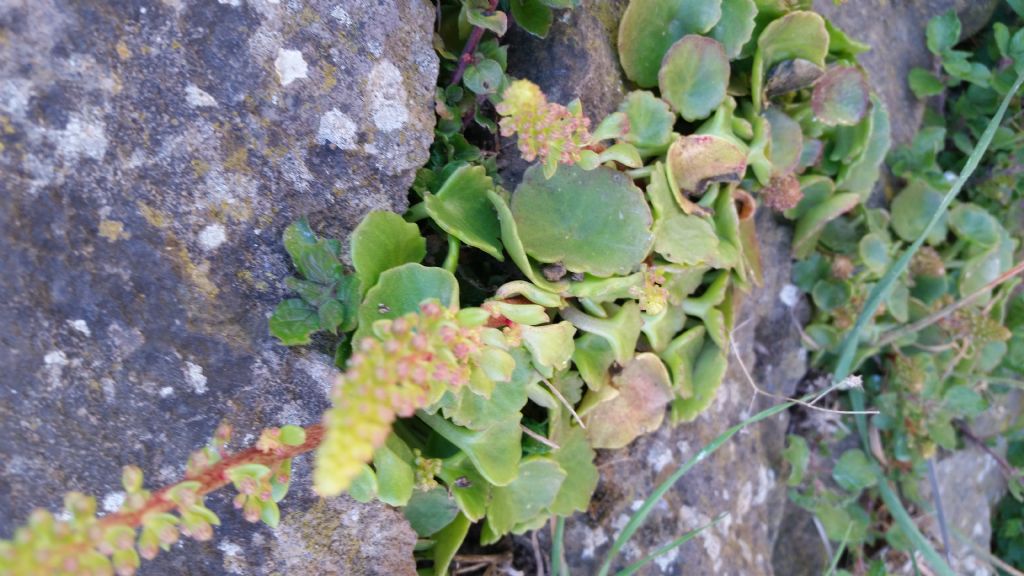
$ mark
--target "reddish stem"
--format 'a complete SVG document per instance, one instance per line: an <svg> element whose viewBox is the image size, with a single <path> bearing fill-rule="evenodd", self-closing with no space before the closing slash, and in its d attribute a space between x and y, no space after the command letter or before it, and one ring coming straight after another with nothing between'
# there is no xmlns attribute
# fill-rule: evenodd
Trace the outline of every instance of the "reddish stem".
<svg viewBox="0 0 1024 576"><path fill-rule="evenodd" d="M260 464L270 467L284 460L297 456L315 449L322 441L324 432L322 424L315 424L305 428L306 440L303 444L269 452L264 452L252 447L227 457L197 475L187 477L182 481L198 481L201 485L196 494L204 495L217 490L230 483L227 473L231 468L243 464ZM103 517L98 521L99 526L126 525L132 527L140 526L144 517L151 513L169 512L178 506L165 496L174 485L170 485L155 491L141 508L135 510L115 513Z"/></svg>
<svg viewBox="0 0 1024 576"><path fill-rule="evenodd" d="M457 85L461 80L468 65L473 62L473 55L485 31L483 27L475 26L472 30L465 46L459 58L457 67L450 82L450 86ZM489 0L489 5L488 16L497 8L498 0Z"/></svg>

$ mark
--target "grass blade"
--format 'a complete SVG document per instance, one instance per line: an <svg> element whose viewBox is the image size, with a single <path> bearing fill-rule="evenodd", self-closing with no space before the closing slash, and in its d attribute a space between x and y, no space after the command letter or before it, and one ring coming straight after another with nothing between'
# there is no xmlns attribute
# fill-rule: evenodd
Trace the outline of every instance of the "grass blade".
<svg viewBox="0 0 1024 576"><path fill-rule="evenodd" d="M564 565L564 539L565 517L558 517L555 521L555 525L552 537L551 564L551 576L569 576L569 572L568 567Z"/></svg>
<svg viewBox="0 0 1024 576"><path fill-rule="evenodd" d="M683 464L654 490L632 516L612 545L598 572L598 576L608 576L612 563L623 547L640 527L657 503L672 486L684 475L697 464L712 454L743 428L780 413L793 406L794 402L787 402L769 408L737 424L725 431Z"/></svg>
<svg viewBox="0 0 1024 576"><path fill-rule="evenodd" d="M906 269L911 259L940 220L977 167L988 148L1000 124L1013 97L1024 82L1024 74L1019 74L1012 88L1003 100L997 112L991 120L954 184L946 194L937 210L923 232L904 252L872 290L852 329L843 343L834 375L834 381L839 382L851 374L861 332L894 285L896 280ZM923 536L882 473L880 472L879 490L884 502L900 526L936 573L945 576L954 576L953 571L939 554ZM866 417L857 414L856 419L858 431L867 453L872 454L868 447ZM855 410L862 411L864 407L863 391L855 390L850 393Z"/></svg>
<svg viewBox="0 0 1024 576"><path fill-rule="evenodd" d="M847 546L849 537L853 527L853 523L850 522L839 547L833 557L829 567L824 576L834 576L835 572Z"/></svg>
<svg viewBox="0 0 1024 576"><path fill-rule="evenodd" d="M705 530L715 525L729 514L723 513L707 524L701 527L686 533L678 538L660 547L645 557L619 571L615 576L630 576L640 569L660 556L667 553L672 550L694 538Z"/></svg>

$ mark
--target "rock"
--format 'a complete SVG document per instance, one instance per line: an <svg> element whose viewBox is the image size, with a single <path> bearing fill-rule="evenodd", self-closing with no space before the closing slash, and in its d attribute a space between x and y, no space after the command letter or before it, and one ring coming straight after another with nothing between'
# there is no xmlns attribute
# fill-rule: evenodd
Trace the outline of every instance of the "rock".
<svg viewBox="0 0 1024 576"><path fill-rule="evenodd" d="M1006 493L1007 487L1006 481L997 461L993 456L974 446L952 453L936 463L936 475L951 542L951 566L955 573L987 576L997 574L984 559L973 555L972 548L956 537L957 532L968 537L983 550L988 550L991 542L992 530L991 519L992 511ZM942 543L942 536L937 516L933 511L923 522L923 528L933 542ZM929 482L923 481L920 487L922 502L934 502ZM1001 442L996 452L1005 455L1005 442Z"/></svg>
<svg viewBox="0 0 1024 576"><path fill-rule="evenodd" d="M624 551L616 565L621 568L681 535L706 524L721 514L727 514L716 526L701 533L697 538L655 560L645 574L770 574L773 546L787 499L782 455L788 416L784 413L743 431L692 470L671 489ZM594 574L612 542L633 513L657 485L729 427L778 401L763 396L757 397L734 355L724 382L713 405L693 423L663 429L639 439L623 450L599 454L601 481L588 514L576 516L566 524L566 556L573 573ZM806 357L790 310L778 297L790 278L791 230L771 213L763 210L756 219L765 273L764 286L753 291L742 304L733 341L759 387L776 394L790 395L806 370Z"/></svg>
<svg viewBox="0 0 1024 576"><path fill-rule="evenodd" d="M785 512L780 525L772 559L772 566L774 573L780 576L819 576L825 573L832 557L825 548L823 541L814 523L814 515L790 501L786 505Z"/></svg>
<svg viewBox="0 0 1024 576"><path fill-rule="evenodd" d="M0 393L0 536L7 538L34 506L56 508L69 488L94 493L111 509L117 504L121 465L139 463L152 487L181 477L188 454L205 443L222 418L236 425L237 439L249 441L262 426L315 422L326 405L332 359L315 351L286 350L267 335L267 315L285 292L282 279L292 272L279 238L286 224L307 213L322 233L344 237L370 209L403 210L414 171L426 161L433 136L433 92L439 64L432 48L433 11L426 1L126 0L95 2L0 2L0 269L1 364L7 375ZM344 500L318 505L307 485L309 458L300 460L295 489L283 505L284 525L276 531L248 526L223 495L212 500L226 523L212 543L191 542L145 566L143 573L229 573L240 554L267 561L250 563L243 573L310 573L301 566L332 565L341 573L415 573L410 554L415 538L396 514ZM325 545L303 545L324 526L355 515L389 546L352 548L366 535L339 528Z"/></svg>
<svg viewBox="0 0 1024 576"><path fill-rule="evenodd" d="M999 1L995 0L922 0L894 2L890 0L858 0L837 5L831 0L815 0L814 9L830 19L854 38L873 47L871 51L861 55L860 60L870 74L873 88L881 95L889 108L894 146L909 143L920 125L924 110L924 103L916 99L907 82L907 76L913 67L931 69L935 62L925 43L925 29L930 18L955 8L963 22L963 36L967 37L979 31L989 20Z"/></svg>

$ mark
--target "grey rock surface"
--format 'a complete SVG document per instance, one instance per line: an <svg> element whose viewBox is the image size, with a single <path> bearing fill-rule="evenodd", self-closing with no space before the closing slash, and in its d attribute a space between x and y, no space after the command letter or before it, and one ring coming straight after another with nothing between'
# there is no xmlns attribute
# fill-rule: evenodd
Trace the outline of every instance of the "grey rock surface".
<svg viewBox="0 0 1024 576"><path fill-rule="evenodd" d="M831 0L814 0L814 9L827 17L854 38L871 46L872 50L862 55L860 60L870 74L872 86L881 96L888 106L892 123L893 144L907 144L920 126L924 110L924 102L916 99L906 80L911 68L918 67L932 69L935 64L934 57L925 46L925 29L930 18L952 9L956 10L963 22L963 37L973 35L989 20L999 0L856 0L837 5Z"/></svg>
<svg viewBox="0 0 1024 576"><path fill-rule="evenodd" d="M136 463L144 469L150 486L176 480L190 452L204 444L222 418L236 425L237 439L248 440L263 426L314 422L326 405L332 359L315 351L286 350L267 335L267 316L281 296L290 267L279 237L286 224L305 214L321 232L343 238L370 209L404 210L406 191L433 138L433 90L439 65L431 45L433 10L422 0L0 0L0 303L0 362L5 374L0 401L0 534L7 538L34 506L57 508L66 489L98 494L104 511L117 507L121 465ZM285 504L283 525L276 531L247 525L222 495L211 500L226 523L214 543L189 543L143 568L143 574L315 573L302 566L329 565L340 574L411 574L414 536L397 512L342 500L323 505L311 496L307 458L299 460L295 488ZM356 545L371 525L380 544Z"/></svg>

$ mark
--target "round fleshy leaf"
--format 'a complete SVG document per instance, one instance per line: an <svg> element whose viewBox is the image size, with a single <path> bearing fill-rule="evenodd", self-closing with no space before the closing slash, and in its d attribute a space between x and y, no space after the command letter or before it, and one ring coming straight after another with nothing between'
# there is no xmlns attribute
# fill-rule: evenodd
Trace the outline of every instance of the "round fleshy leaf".
<svg viewBox="0 0 1024 576"><path fill-rule="evenodd" d="M852 66L837 66L827 71L815 84L812 96L812 105L816 119L829 126L843 125L850 126L858 124L864 117L867 112L870 94L866 78L861 70Z"/></svg>
<svg viewBox="0 0 1024 576"><path fill-rule="evenodd" d="M988 247L993 247L999 243L1001 235L1000 224L989 212L973 204L960 204L949 213L949 224L958 236L973 243Z"/></svg>
<svg viewBox="0 0 1024 576"><path fill-rule="evenodd" d="M652 87L658 85L658 71L664 55L677 40L688 34L704 34L713 28L722 17L721 0L632 0L624 13L619 25L618 42L620 60L626 75L640 87Z"/></svg>
<svg viewBox="0 0 1024 576"><path fill-rule="evenodd" d="M803 134L799 124L784 112L772 106L764 113L770 127L771 152L770 156L774 176L791 174L796 168L800 161L803 151Z"/></svg>
<svg viewBox="0 0 1024 576"><path fill-rule="evenodd" d="M932 217L939 208L942 202L942 194L919 180L914 180L905 189L895 196L891 204L892 221L891 225L893 229L901 239L910 242L914 241L924 231ZM940 241L946 236L948 214L944 214L940 222L929 237L930 244Z"/></svg>
<svg viewBox="0 0 1024 576"><path fill-rule="evenodd" d="M628 131L622 139L642 149L659 148L667 146L670 142L675 116L666 102L647 91L634 91L629 94L619 109L628 118Z"/></svg>
<svg viewBox="0 0 1024 576"><path fill-rule="evenodd" d="M828 223L847 212L860 203L859 195L852 193L840 193L809 209L804 215L799 218L795 227L793 239L793 250L797 259L803 259L807 257L817 244L821 232Z"/></svg>
<svg viewBox="0 0 1024 576"><path fill-rule="evenodd" d="M764 67L769 68L780 61L798 58L809 61L824 69L829 43L829 36L824 20L819 14L808 11L794 11L768 24L757 40Z"/></svg>
<svg viewBox="0 0 1024 576"><path fill-rule="evenodd" d="M358 311L359 327L352 341L357 343L364 337L372 334L372 326L374 322L384 319L393 319L408 313L418 311L421 303L430 299L437 299L442 305L453 308L459 308L459 288L455 277L449 272L441 268L423 266L415 263L410 263L382 272L376 285L368 291Z"/></svg>
<svg viewBox="0 0 1024 576"><path fill-rule="evenodd" d="M882 275L888 267L890 260L889 252L890 248L889 242L884 239L881 235L872 233L864 236L860 241L858 247L858 251L862 261L872 272Z"/></svg>
<svg viewBox="0 0 1024 576"><path fill-rule="evenodd" d="M678 189L673 191L682 208L687 208L678 196L680 192L693 196L701 196L710 184L722 182L740 182L746 170L747 162L747 155L740 147L724 138L712 135L689 135L676 140L669 149L667 161L670 174Z"/></svg>
<svg viewBox="0 0 1024 576"><path fill-rule="evenodd" d="M364 292L374 286L382 272L403 264L413 262L420 262L426 254L425 241L415 224L407 222L399 215L384 211L375 211L366 216L355 229L350 240L352 262Z"/></svg>
<svg viewBox="0 0 1024 576"><path fill-rule="evenodd" d="M612 382L619 392L617 396L592 408L584 417L587 433L594 448L616 449L624 447L641 435L656 430L662 423L665 413L665 408L673 396L668 370L656 355L649 353L641 353L631 360L618 375L614 376Z"/></svg>
<svg viewBox="0 0 1024 576"><path fill-rule="evenodd" d="M541 167L535 165L528 170L512 198L511 209L525 251L536 260L545 263L561 263L571 272L586 272L603 277L629 273L640 264L647 255L653 242L651 213L642 193L625 174L602 166L587 172L574 165L563 166L549 179L545 179Z"/></svg>
<svg viewBox="0 0 1024 576"><path fill-rule="evenodd" d="M451 174L436 194L426 194L424 201L427 212L434 221L445 231L468 245L482 250L500 261L504 260L500 240L501 230L496 212L486 192L494 187L492 179L486 175L485 167L464 165Z"/></svg>
<svg viewBox="0 0 1024 576"><path fill-rule="evenodd" d="M698 35L687 35L675 43L666 53L658 75L658 82L663 98L686 120L691 122L708 117L724 100L730 76L730 64L723 45L716 40Z"/></svg>
<svg viewBox="0 0 1024 576"><path fill-rule="evenodd" d="M689 397L676 399L672 404L672 421L676 423L692 421L712 403L723 380L728 366L728 359L724 351L710 341L706 341L693 366L692 381L692 393Z"/></svg>
<svg viewBox="0 0 1024 576"><path fill-rule="evenodd" d="M751 39L755 26L755 18L758 12L757 6L753 0L722 0L722 15L719 21L709 33L711 37L722 43L730 60L738 58L744 46Z"/></svg>
<svg viewBox="0 0 1024 576"><path fill-rule="evenodd" d="M700 265L716 261L720 241L712 222L705 218L693 215L678 214L659 222L655 232L655 251L670 262L690 266Z"/></svg>

